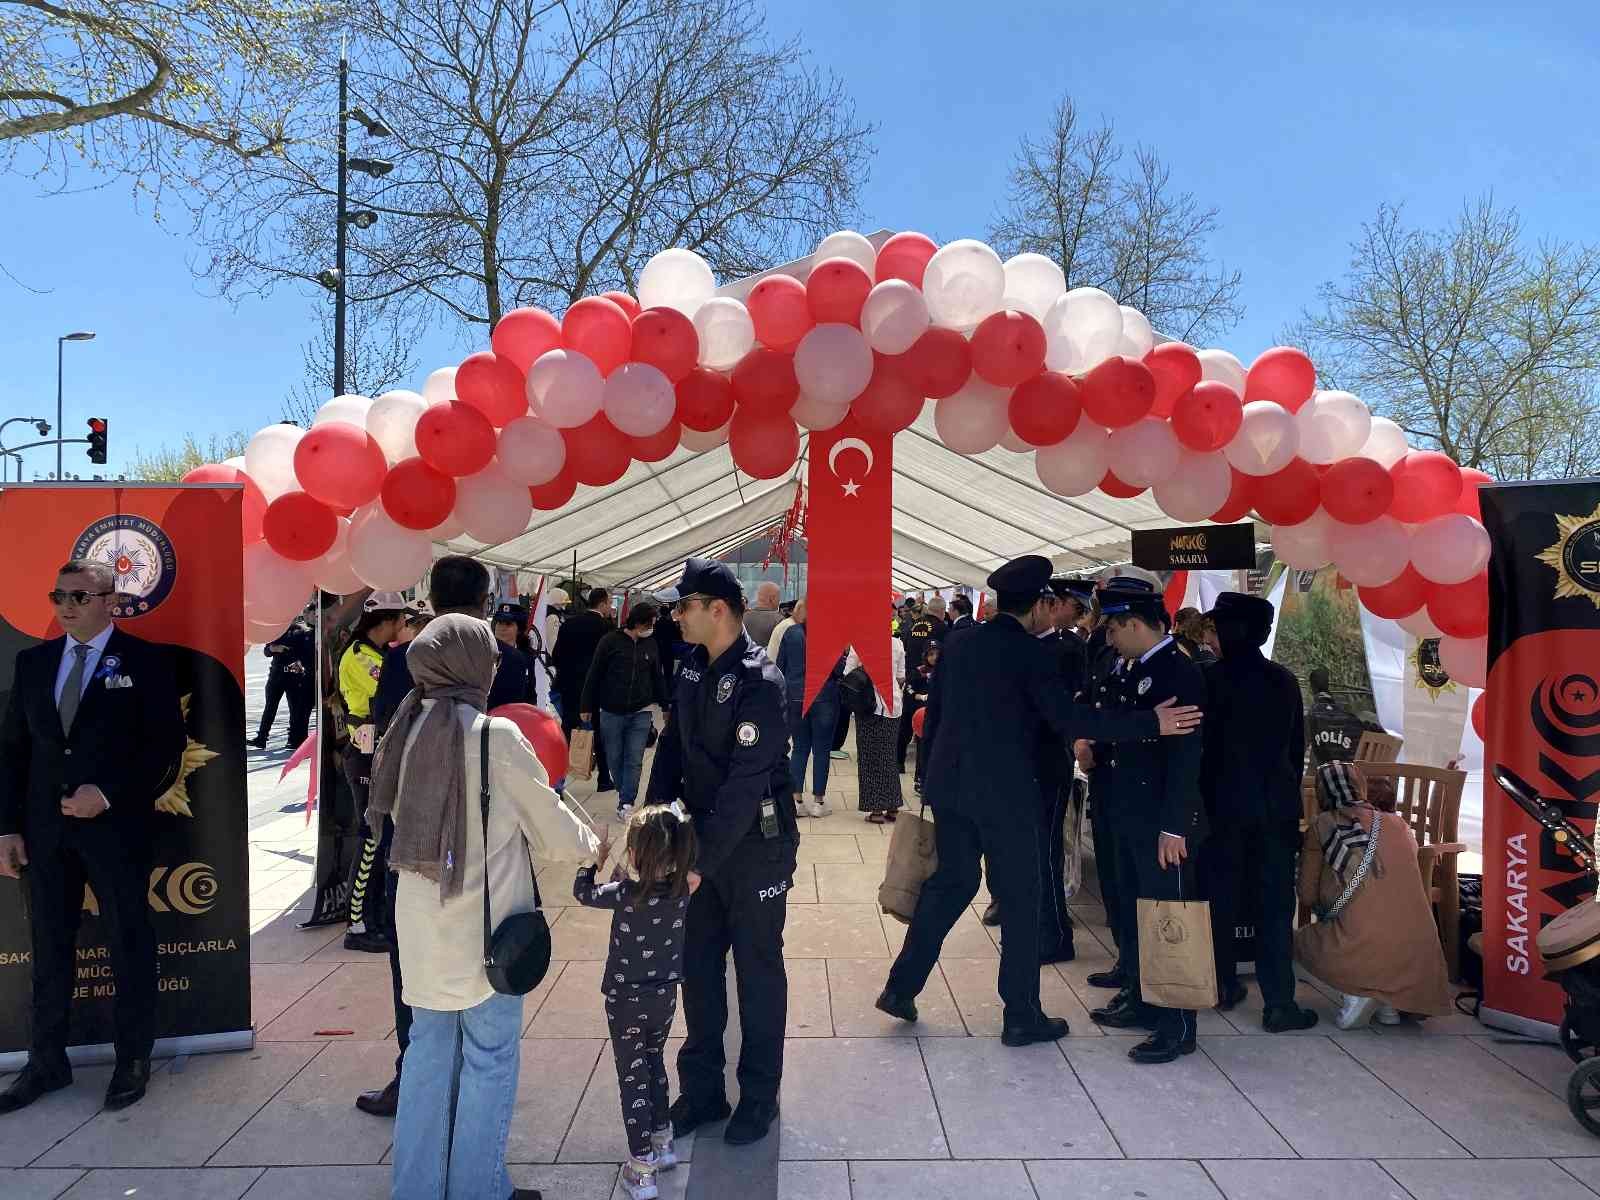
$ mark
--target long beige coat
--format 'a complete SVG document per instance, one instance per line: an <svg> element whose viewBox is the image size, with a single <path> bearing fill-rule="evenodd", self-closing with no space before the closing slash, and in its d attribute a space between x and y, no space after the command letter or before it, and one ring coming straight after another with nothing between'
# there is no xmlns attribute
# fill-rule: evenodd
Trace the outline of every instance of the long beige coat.
<svg viewBox="0 0 1600 1200"><path fill-rule="evenodd" d="M1381 823L1374 866L1338 918L1301 927L1295 935L1295 959L1317 978L1347 994L1374 997L1402 1012L1440 1016L1454 1011L1443 953L1421 878L1416 840L1402 817L1363 806L1354 810L1366 828L1375 816ZM1323 812L1311 824L1305 834L1299 867L1299 895L1303 905L1329 907L1342 895L1344 885L1327 864L1322 852L1322 837L1335 818Z"/></svg>

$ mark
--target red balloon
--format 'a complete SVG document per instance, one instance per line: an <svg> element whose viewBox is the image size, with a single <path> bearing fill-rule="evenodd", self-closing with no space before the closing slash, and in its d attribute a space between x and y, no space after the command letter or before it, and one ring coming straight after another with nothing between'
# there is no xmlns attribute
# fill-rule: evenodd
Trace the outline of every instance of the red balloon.
<svg viewBox="0 0 1600 1200"><path fill-rule="evenodd" d="M756 479L771 479L780 477L793 468L799 454L799 437L797 425L786 415L778 415L742 407L735 412L730 425L728 442L734 463L744 473Z"/></svg>
<svg viewBox="0 0 1600 1200"><path fill-rule="evenodd" d="M924 397L900 371L895 369L885 356L876 356L875 368L867 387L851 402L850 409L864 427L877 432L892 434L909 427L921 412L924 404Z"/></svg>
<svg viewBox="0 0 1600 1200"><path fill-rule="evenodd" d="M1377 617L1398 620L1414 613L1427 602L1430 584L1408 564L1401 574L1388 584L1373 587L1363 586L1358 588L1358 595L1363 605Z"/></svg>
<svg viewBox="0 0 1600 1200"><path fill-rule="evenodd" d="M912 715L912 731L915 736L919 737L923 736L927 710L925 706L916 710Z"/></svg>
<svg viewBox="0 0 1600 1200"><path fill-rule="evenodd" d="M243 470L223 464L207 464L190 470L182 478L182 483L205 483L240 484L244 487L241 517L242 544L248 545L260 540L263 536L261 526L267 503L261 490Z"/></svg>
<svg viewBox="0 0 1600 1200"><path fill-rule="evenodd" d="M740 410L756 411L771 416L787 414L798 398L800 390L794 367L793 355L763 346L757 346L745 355L734 367L731 378L734 396Z"/></svg>
<svg viewBox="0 0 1600 1200"><path fill-rule="evenodd" d="M1142 362L1114 354L1085 376L1081 393L1083 410L1096 425L1103 425L1108 429L1117 429L1144 419L1156 401L1156 378Z"/></svg>
<svg viewBox="0 0 1600 1200"><path fill-rule="evenodd" d="M635 319L640 315L641 307L637 299L626 293L618 291L608 291L601 294L601 298L609 300L617 305L631 321Z"/></svg>
<svg viewBox="0 0 1600 1200"><path fill-rule="evenodd" d="M1450 585L1430 584L1427 605L1428 617L1444 635L1461 638L1473 638L1485 635L1488 629L1489 607L1486 571L1463 583Z"/></svg>
<svg viewBox="0 0 1600 1200"><path fill-rule="evenodd" d="M1147 489L1134 487L1123 482L1113 472L1107 471L1099 485L1099 490L1106 495L1119 498L1132 498L1138 496Z"/></svg>
<svg viewBox="0 0 1600 1200"><path fill-rule="evenodd" d="M429 406L417 421L415 439L419 456L436 470L454 477L462 477L480 472L493 459L497 445L495 430L485 415L477 408L457 402Z"/></svg>
<svg viewBox="0 0 1600 1200"><path fill-rule="evenodd" d="M267 508L263 520L264 536L270 548L284 558L296 561L310 561L320 558L333 546L338 530L338 518L331 509L304 492L290 492L276 498Z"/></svg>
<svg viewBox="0 0 1600 1200"><path fill-rule="evenodd" d="M778 351L792 352L814 323L805 286L791 276L779 274L766 277L753 287L746 298L746 306L750 314L757 340L765 346Z"/></svg>
<svg viewBox="0 0 1600 1200"><path fill-rule="evenodd" d="M921 233L903 232L891 236L878 251L875 263L875 281L880 283L890 279L901 279L921 289L927 264L938 248L936 243Z"/></svg>
<svg viewBox="0 0 1600 1200"><path fill-rule="evenodd" d="M1486 739L1486 705L1487 691L1480 693L1473 702L1470 711L1470 719L1472 728L1480 739Z"/></svg>
<svg viewBox="0 0 1600 1200"><path fill-rule="evenodd" d="M607 376L627 359L632 340L631 324L625 311L613 301L599 297L587 297L576 302L567 311L561 324L566 347L590 357L603 376Z"/></svg>
<svg viewBox="0 0 1600 1200"><path fill-rule="evenodd" d="M676 401L676 416L685 428L701 432L708 432L721 428L732 415L735 403L734 389L728 375L705 367L695 367L675 387Z"/></svg>
<svg viewBox="0 0 1600 1200"><path fill-rule="evenodd" d="M1242 403L1236 394L1224 384L1216 381L1202 381L1175 399L1171 409L1171 423L1175 436L1185 447L1198 452L1209 452L1221 449L1236 435L1242 422Z"/></svg>
<svg viewBox="0 0 1600 1200"><path fill-rule="evenodd" d="M1421 523L1454 510L1459 502L1463 484L1461 469L1446 455L1436 451L1411 451L1390 468L1395 492L1389 513L1401 522Z"/></svg>
<svg viewBox="0 0 1600 1200"><path fill-rule="evenodd" d="M970 346L966 338L953 329L934 327L923 333L907 352L892 358L893 368L901 372L927 398L942 399L954 394L968 381L972 367Z"/></svg>
<svg viewBox="0 0 1600 1200"><path fill-rule="evenodd" d="M1047 446L1056 444L1066 438L1078 424L1082 410L1079 387L1074 379L1065 372L1045 371L1017 387L1008 401L1010 427L1021 440L1033 446Z"/></svg>
<svg viewBox="0 0 1600 1200"><path fill-rule="evenodd" d="M553 785L565 778L568 770L568 745L559 721L543 710L529 703L513 703L499 706L489 711L490 717L502 717L513 722L533 748L547 774L548 782Z"/></svg>
<svg viewBox="0 0 1600 1200"><path fill-rule="evenodd" d="M409 529L429 530L443 523L453 510L456 498L456 486L452 477L435 469L420 457L412 457L401 461L388 471L381 492L381 501L385 512L397 524Z"/></svg>
<svg viewBox="0 0 1600 1200"><path fill-rule="evenodd" d="M631 460L630 439L616 428L601 412L582 426L561 431L566 444L566 468L570 468L575 481L592 486L602 486L615 482L625 473Z"/></svg>
<svg viewBox="0 0 1600 1200"><path fill-rule="evenodd" d="M1265 522L1275 525L1296 525L1308 519L1316 512L1321 500L1320 478L1312 465L1302 458L1296 457L1283 469L1262 479L1255 491L1255 510Z"/></svg>
<svg viewBox="0 0 1600 1200"><path fill-rule="evenodd" d="M560 509L572 498L576 490L577 482L569 465L565 465L557 476L544 484L529 487L530 499L534 508L543 511L552 511Z"/></svg>
<svg viewBox="0 0 1600 1200"><path fill-rule="evenodd" d="M491 352L477 352L467 357L459 366L455 380L457 400L480 410L495 428L499 428L528 413L529 407L525 387L525 372L508 359Z"/></svg>
<svg viewBox="0 0 1600 1200"><path fill-rule="evenodd" d="M805 284L810 314L817 323L841 323L857 327L864 302L873 285L873 281L858 263L848 258L837 257L824 260L813 268Z"/></svg>
<svg viewBox="0 0 1600 1200"><path fill-rule="evenodd" d="M1327 466L1321 478L1321 503L1333 519L1352 525L1366 524L1389 511L1394 495L1394 484L1390 473L1381 464L1364 457L1349 457Z"/></svg>
<svg viewBox="0 0 1600 1200"><path fill-rule="evenodd" d="M690 319L678 310L666 307L653 307L639 313L632 324L631 360L656 366L675 384L695 368L699 352L698 335Z"/></svg>
<svg viewBox="0 0 1600 1200"><path fill-rule="evenodd" d="M1240 520L1250 512L1254 506L1257 477L1247 475L1230 466L1232 483L1228 499L1220 509L1210 519L1217 524L1231 524Z"/></svg>
<svg viewBox="0 0 1600 1200"><path fill-rule="evenodd" d="M669 457L678 447L681 434L681 424L674 418L658 433L645 437L630 437L630 449L631 457L643 462L660 462Z"/></svg>
<svg viewBox="0 0 1600 1200"><path fill-rule="evenodd" d="M1266 400L1278 403L1290 412L1296 412L1314 393L1316 382L1316 370L1309 357L1301 349L1280 346L1266 350L1251 364L1246 377L1245 402Z"/></svg>
<svg viewBox="0 0 1600 1200"><path fill-rule="evenodd" d="M1195 349L1183 342L1169 342L1154 347L1143 360L1156 379L1156 398L1150 414L1159 417L1170 416L1178 399L1201 382L1202 368Z"/></svg>
<svg viewBox="0 0 1600 1200"><path fill-rule="evenodd" d="M491 347L496 355L509 361L525 375L534 361L544 353L562 346L562 326L550 313L535 307L521 307L504 314L491 335Z"/></svg>
<svg viewBox="0 0 1600 1200"><path fill-rule="evenodd" d="M1492 476L1480 470L1469 468L1461 468L1462 488L1454 511L1470 517L1481 522L1482 516L1478 490L1480 486L1495 482Z"/></svg>
<svg viewBox="0 0 1600 1200"><path fill-rule="evenodd" d="M1046 344L1045 334L1039 322L1029 314L1013 310L1001 310L984 319L973 333L971 343L973 370L986 381L1001 387L1016 387L1039 373L1044 367Z"/></svg>
<svg viewBox="0 0 1600 1200"><path fill-rule="evenodd" d="M364 430L340 420L312 427L297 443L293 458L295 474L305 493L331 507L352 508L368 503L378 495L388 466L382 447Z"/></svg>

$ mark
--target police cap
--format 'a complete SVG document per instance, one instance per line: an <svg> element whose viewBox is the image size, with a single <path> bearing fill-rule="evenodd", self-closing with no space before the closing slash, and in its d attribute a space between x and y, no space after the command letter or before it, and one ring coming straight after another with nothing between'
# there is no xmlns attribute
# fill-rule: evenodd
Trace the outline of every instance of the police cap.
<svg viewBox="0 0 1600 1200"><path fill-rule="evenodd" d="M1050 580L1049 586L1058 598L1075 598L1087 606L1095 592L1095 584L1091 581L1072 578L1057 577Z"/></svg>
<svg viewBox="0 0 1600 1200"><path fill-rule="evenodd" d="M657 594L657 598L668 604L693 596L704 597L742 605L744 600L741 586L731 567L714 559L691 558L686 563L683 576L676 586Z"/></svg>
<svg viewBox="0 0 1600 1200"><path fill-rule="evenodd" d="M1156 590L1154 584L1147 580L1136 576L1118 575L1106 581L1102 586L1102 590L1113 588L1124 590L1135 590L1152 593Z"/></svg>
<svg viewBox="0 0 1600 1200"><path fill-rule="evenodd" d="M1101 611L1107 617L1126 615L1138 616L1155 625L1166 625L1166 615L1162 598L1148 588L1120 586L1123 580L1115 580L1101 589L1099 595Z"/></svg>
<svg viewBox="0 0 1600 1200"><path fill-rule="evenodd" d="M1038 596L1050 594L1050 583L1053 565L1048 558L1037 555L1027 555L1009 561L993 572L985 581L988 587L1001 594Z"/></svg>
<svg viewBox="0 0 1600 1200"><path fill-rule="evenodd" d="M511 622L521 626L527 621L527 610L519 604L511 602L504 602L497 606L492 618L494 622Z"/></svg>

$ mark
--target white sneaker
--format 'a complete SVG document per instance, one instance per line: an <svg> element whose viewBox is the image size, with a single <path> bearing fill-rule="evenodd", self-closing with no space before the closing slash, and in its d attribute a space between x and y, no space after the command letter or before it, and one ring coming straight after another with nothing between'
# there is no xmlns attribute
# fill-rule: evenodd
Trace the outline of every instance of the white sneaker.
<svg viewBox="0 0 1600 1200"><path fill-rule="evenodd" d="M1403 1023L1403 1017L1396 1009L1389 1005L1383 1004L1378 1007L1375 1018L1378 1023L1387 1026L1397 1026Z"/></svg>
<svg viewBox="0 0 1600 1200"><path fill-rule="evenodd" d="M808 802L809 813L812 817L823 818L830 816L833 810L831 805L825 796L821 797L813 796Z"/></svg>
<svg viewBox="0 0 1600 1200"><path fill-rule="evenodd" d="M670 1126L651 1132L656 1170L660 1171L673 1170L678 1164L675 1149L673 1130Z"/></svg>
<svg viewBox="0 0 1600 1200"><path fill-rule="evenodd" d="M1370 1023L1380 1004L1375 998L1348 995L1345 998L1335 1022L1337 1027L1342 1030L1350 1030L1363 1027Z"/></svg>
<svg viewBox="0 0 1600 1200"><path fill-rule="evenodd" d="M634 809L633 805L619 803L616 810L617 820L623 824L627 823Z"/></svg>
<svg viewBox="0 0 1600 1200"><path fill-rule="evenodd" d="M629 1200L658 1200L659 1192L656 1180L657 1165L654 1154L647 1160L631 1158L624 1164L621 1174L621 1183Z"/></svg>

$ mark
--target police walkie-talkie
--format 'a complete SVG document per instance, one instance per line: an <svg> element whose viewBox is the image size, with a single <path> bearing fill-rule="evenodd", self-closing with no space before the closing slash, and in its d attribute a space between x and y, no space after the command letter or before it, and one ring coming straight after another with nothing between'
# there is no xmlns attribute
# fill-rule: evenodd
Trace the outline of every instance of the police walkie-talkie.
<svg viewBox="0 0 1600 1200"><path fill-rule="evenodd" d="M767 797L762 800L760 808L760 831L763 838L769 840L779 837L779 827L776 810L775 802L771 797Z"/></svg>

